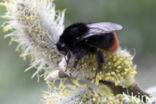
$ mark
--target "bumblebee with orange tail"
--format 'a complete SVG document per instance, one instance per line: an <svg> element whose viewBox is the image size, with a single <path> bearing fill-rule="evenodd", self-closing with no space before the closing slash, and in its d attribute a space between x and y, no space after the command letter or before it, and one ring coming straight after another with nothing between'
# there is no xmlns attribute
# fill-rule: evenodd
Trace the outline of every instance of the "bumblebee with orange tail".
<svg viewBox="0 0 156 104"><path fill-rule="evenodd" d="M56 45L57 45L57 50L58 48L59 52L67 56L67 60L66 61L68 66L72 53L75 57L75 59L71 73L75 69L80 59L84 56L88 54L95 54L96 56L97 64L97 68L96 73L100 71L104 63L105 63L104 56L101 50L105 50L110 52L114 52L118 49L119 45L119 44L115 31L121 30L122 28L122 26L121 25L109 22L101 22L97 23L76 23L71 25L65 29L63 33L60 37L59 40Z"/></svg>

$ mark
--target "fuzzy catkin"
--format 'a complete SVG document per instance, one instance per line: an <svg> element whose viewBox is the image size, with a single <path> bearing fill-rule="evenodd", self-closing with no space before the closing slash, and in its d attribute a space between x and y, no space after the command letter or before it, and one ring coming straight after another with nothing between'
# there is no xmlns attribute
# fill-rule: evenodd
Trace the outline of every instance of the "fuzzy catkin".
<svg viewBox="0 0 156 104"><path fill-rule="evenodd" d="M10 0L6 2L0 4L5 6L7 10L7 13L2 17L9 19L3 25L3 30L6 31L13 30L13 32L6 34L5 37L10 37L12 41L14 41L18 43L18 45L16 50L22 52L20 56L24 58L25 60L26 56L30 56L31 58L31 62L30 67L27 68L26 71L34 67L36 68L36 72L34 73L32 77L33 77L40 74L37 74L42 70L46 69L51 71L57 68L57 64L58 64L62 57L62 56L56 49L56 45L55 45L64 29L64 24L63 26L64 18L64 11L60 12L56 12L53 0Z"/></svg>
<svg viewBox="0 0 156 104"><path fill-rule="evenodd" d="M115 96L112 92L110 88L103 84L99 83L100 80L114 82L116 86L121 85L125 87L131 86L135 81L136 70L136 66L133 62L133 57L128 51L120 49L117 53L111 53L104 51L103 52L106 62L102 68L101 72L97 74L96 78L94 78L96 71L97 65L95 55L90 54L83 57L80 61L76 70L72 74L70 71L72 65L74 61L74 57L72 57L71 61L68 68L67 72L65 72L66 63L63 55L58 52L55 45L58 40L64 29L64 11L60 12L56 12L55 7L53 0L8 0L0 4L6 7L7 11L3 18L7 18L7 21L3 25L3 31L8 32L4 37L10 37L12 41L18 42L17 50L21 51L21 55L24 59L28 56L32 57L31 58L31 62L30 66L25 70L27 71L34 67L36 71L33 75L33 77L37 75L40 76L41 71L45 77L48 86L48 90L43 90L42 103L45 104L106 104L126 104L124 103L133 104L144 104L143 101L135 97L124 94L119 94ZM59 71L62 71L68 75L68 78L61 79L58 75ZM54 79L57 77L59 79ZM48 79L52 78L52 80Z"/></svg>

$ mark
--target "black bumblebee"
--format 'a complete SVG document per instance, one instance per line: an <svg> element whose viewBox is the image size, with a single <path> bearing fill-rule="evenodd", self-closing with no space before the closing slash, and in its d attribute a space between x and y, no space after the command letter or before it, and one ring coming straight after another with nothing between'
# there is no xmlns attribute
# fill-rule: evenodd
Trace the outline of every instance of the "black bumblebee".
<svg viewBox="0 0 156 104"><path fill-rule="evenodd" d="M73 65L72 71L75 69L80 59L84 56L88 54L95 54L96 56L97 62L98 64L97 69L97 73L102 67L102 66L105 62L103 54L101 50L103 49L104 50L111 52L115 52L118 48L119 44L115 31L123 29L121 25L109 22L101 22L99 23L76 23L71 25L65 29L63 33L60 37L58 42L57 43L57 47L60 53L61 53L67 56L67 61L66 59L67 65L67 67L72 53L75 57L75 61Z"/></svg>

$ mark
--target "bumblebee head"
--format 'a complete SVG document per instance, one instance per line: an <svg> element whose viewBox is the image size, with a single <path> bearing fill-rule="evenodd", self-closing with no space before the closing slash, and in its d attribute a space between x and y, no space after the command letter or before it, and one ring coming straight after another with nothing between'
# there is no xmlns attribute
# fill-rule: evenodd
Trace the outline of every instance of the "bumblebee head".
<svg viewBox="0 0 156 104"><path fill-rule="evenodd" d="M67 55L68 51L68 49L65 44L66 43L58 42L56 45L59 52L64 55Z"/></svg>

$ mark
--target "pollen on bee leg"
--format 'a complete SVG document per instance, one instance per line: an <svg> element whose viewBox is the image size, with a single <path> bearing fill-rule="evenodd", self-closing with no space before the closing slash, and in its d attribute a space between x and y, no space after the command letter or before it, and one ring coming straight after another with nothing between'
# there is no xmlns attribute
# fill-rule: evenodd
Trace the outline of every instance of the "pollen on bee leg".
<svg viewBox="0 0 156 104"><path fill-rule="evenodd" d="M55 70L57 71L50 72L46 78L44 79L47 80L57 80L55 79L65 78L69 76L68 74L61 70Z"/></svg>
<svg viewBox="0 0 156 104"><path fill-rule="evenodd" d="M62 78L68 77L68 74L63 71L59 71L58 75L61 79Z"/></svg>

